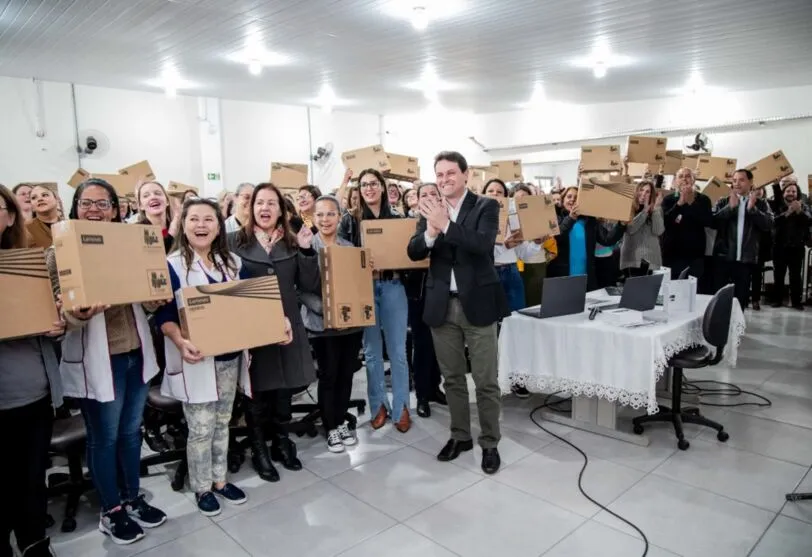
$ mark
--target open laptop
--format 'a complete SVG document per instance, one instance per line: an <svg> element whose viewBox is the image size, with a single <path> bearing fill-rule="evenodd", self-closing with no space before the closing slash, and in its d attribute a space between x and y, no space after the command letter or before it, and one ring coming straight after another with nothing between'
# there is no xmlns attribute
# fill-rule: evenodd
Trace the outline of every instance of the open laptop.
<svg viewBox="0 0 812 557"><path fill-rule="evenodd" d="M542 301L541 306L534 306L519 310L519 314L537 318L549 318L583 313L585 309L587 282L587 275L576 275L567 277L545 278L543 282Z"/></svg>
<svg viewBox="0 0 812 557"><path fill-rule="evenodd" d="M663 280L664 275L660 274L654 274L640 277L631 277L626 280L623 288L620 302L616 304L596 304L601 310L605 310L618 308L629 309L639 311L646 311L653 310L657 304L659 293Z"/></svg>

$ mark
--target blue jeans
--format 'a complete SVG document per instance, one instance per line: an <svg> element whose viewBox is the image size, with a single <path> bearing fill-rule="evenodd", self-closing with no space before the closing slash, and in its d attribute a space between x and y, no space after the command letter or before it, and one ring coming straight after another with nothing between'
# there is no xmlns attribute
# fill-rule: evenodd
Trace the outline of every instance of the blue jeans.
<svg viewBox="0 0 812 557"><path fill-rule="evenodd" d="M496 267L499 278L507 298L510 310L515 311L526 307L524 285L516 263L512 264L502 265Z"/></svg>
<svg viewBox="0 0 812 557"><path fill-rule="evenodd" d="M87 453L88 469L102 504L102 511L107 512L120 505L137 497L140 489L141 427L143 413L149 390L149 384L145 384L142 377L143 363L142 351L138 349L128 353L110 356L112 370L115 399L106 403L84 398L79 401L87 432Z"/></svg>
<svg viewBox="0 0 812 557"><path fill-rule="evenodd" d="M375 300L376 325L364 328L363 343L367 374L370 415L375 416L381 407L385 407L393 420L398 420L404 408L409 409L409 374L406 353L406 343L408 319L408 303L404 287L399 280L386 281L376 280L374 284ZM383 342L384 338L390 363L393 399L390 407L386 391L383 352Z"/></svg>

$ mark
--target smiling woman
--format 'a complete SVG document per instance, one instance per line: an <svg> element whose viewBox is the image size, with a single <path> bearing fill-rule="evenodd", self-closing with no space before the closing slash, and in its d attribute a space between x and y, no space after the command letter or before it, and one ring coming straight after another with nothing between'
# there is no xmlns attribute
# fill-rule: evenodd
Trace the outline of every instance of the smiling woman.
<svg viewBox="0 0 812 557"><path fill-rule="evenodd" d="M148 224L161 226L164 242L164 246L167 253L171 250L178 233L180 212L175 216L169 202L169 197L163 185L158 182L150 181L139 184L136 190L136 197L140 208L138 224Z"/></svg>
<svg viewBox="0 0 812 557"><path fill-rule="evenodd" d="M40 184L35 184L30 191L30 197L31 205L35 215L33 219L26 224L26 228L30 238L29 243L30 247L39 247L44 249L50 247L53 243L51 230L51 226L60 220L59 213L58 199L54 192L47 186Z"/></svg>

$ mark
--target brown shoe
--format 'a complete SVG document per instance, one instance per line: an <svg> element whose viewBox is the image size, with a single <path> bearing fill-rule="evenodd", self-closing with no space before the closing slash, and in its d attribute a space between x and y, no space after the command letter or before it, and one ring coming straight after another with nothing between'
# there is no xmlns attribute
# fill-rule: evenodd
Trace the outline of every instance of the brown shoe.
<svg viewBox="0 0 812 557"><path fill-rule="evenodd" d="M388 417L387 411L385 407L381 406L376 414L371 421L371 425L373 429L377 430L384 426Z"/></svg>
<svg viewBox="0 0 812 557"><path fill-rule="evenodd" d="M399 432L404 433L408 432L411 426L411 421L409 412L407 408L404 408L402 412L399 420L395 423L395 427Z"/></svg>

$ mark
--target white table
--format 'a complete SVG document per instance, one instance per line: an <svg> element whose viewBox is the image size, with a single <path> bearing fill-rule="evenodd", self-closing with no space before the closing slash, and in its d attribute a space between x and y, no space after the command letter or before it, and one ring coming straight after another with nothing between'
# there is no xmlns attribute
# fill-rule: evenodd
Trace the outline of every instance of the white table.
<svg viewBox="0 0 812 557"><path fill-rule="evenodd" d="M703 314L712 296L697 295L695 311L670 316L667 322L631 329L610 325L598 315L595 320L588 320L588 313L547 319L538 319L515 313L503 321L499 338L499 385L504 394L510 393L512 385L521 385L533 392L566 392L573 396L572 418L550 415L554 421L639 444L648 444L648 439L618 431L616 427L616 406L630 406L636 409L645 408L650 415L658 412L656 385L667 368L668 358L690 346L706 345L702 331ZM734 366L737 358L737 348L745 329L744 316L738 302L734 300L729 337L723 360L727 365ZM601 290L588 297L606 297Z"/></svg>

